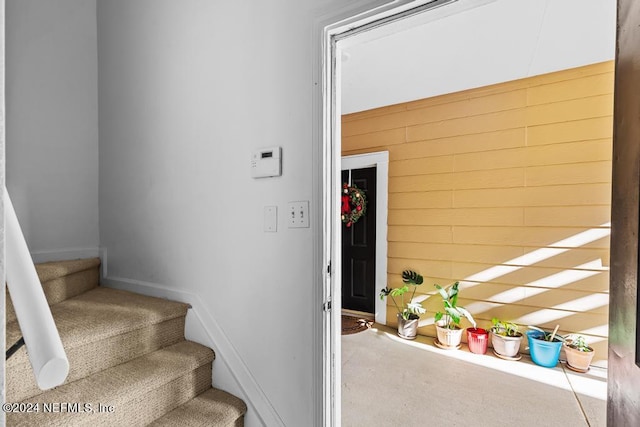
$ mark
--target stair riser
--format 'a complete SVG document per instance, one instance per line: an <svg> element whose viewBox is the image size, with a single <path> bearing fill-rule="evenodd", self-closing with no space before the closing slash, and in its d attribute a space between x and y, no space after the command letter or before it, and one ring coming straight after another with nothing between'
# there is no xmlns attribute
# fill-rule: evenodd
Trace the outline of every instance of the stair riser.
<svg viewBox="0 0 640 427"><path fill-rule="evenodd" d="M247 408L243 401L223 391L211 388L213 351L197 343L184 340L185 318L188 304L140 295L125 291L100 287L100 259L93 259L53 262L35 265L70 363L70 372L65 384L47 391L37 388L26 349L22 348L6 363L6 402L38 403L39 413L7 413L6 426L88 426L146 426L155 421L162 427L181 425L195 427L217 425L231 427L242 427ZM6 342L9 346L22 336L11 301L7 294ZM94 409L89 413L78 412L86 408Z"/></svg>
<svg viewBox="0 0 640 427"><path fill-rule="evenodd" d="M178 426L201 427L207 426L242 427L244 424L244 415L247 410L246 404L239 398L219 389L211 388L185 404L180 406L164 416L156 420L147 427L173 427Z"/></svg>
<svg viewBox="0 0 640 427"><path fill-rule="evenodd" d="M44 293L49 305L53 305L97 287L99 283L99 268L90 269L78 272L62 277L52 279L42 283ZM8 293L6 294L6 320L9 322L16 320L15 312L12 302Z"/></svg>
<svg viewBox="0 0 640 427"><path fill-rule="evenodd" d="M42 283L43 289L49 305L52 305L81 294L98 286L100 273L98 268L78 272L64 277L55 279Z"/></svg>
<svg viewBox="0 0 640 427"><path fill-rule="evenodd" d="M180 317L157 324L149 326L82 346L71 348L65 345L67 354L70 364L70 371L66 383L86 377L92 374L176 343L184 339L184 331L185 317ZM6 371L7 391L7 402L18 402L43 393L36 385L26 351L23 346L7 363Z"/></svg>
<svg viewBox="0 0 640 427"><path fill-rule="evenodd" d="M208 363L180 377L131 400L120 403L108 402L90 402L93 409L97 410L99 403L103 405L113 405L114 411L110 413L43 413L41 404L41 412L36 414L7 414L7 426L14 426L18 427L38 425L56 427L65 427L70 425L98 427L103 426L145 426L163 414L186 402L211 387L212 371L212 363ZM32 402L38 402L36 397Z"/></svg>
<svg viewBox="0 0 640 427"><path fill-rule="evenodd" d="M190 373L167 384L144 397L128 404L124 406L128 415L119 425L136 426L146 426L154 420L188 401L211 387L212 379L212 364L210 363L195 370ZM104 424L107 426L112 424Z"/></svg>

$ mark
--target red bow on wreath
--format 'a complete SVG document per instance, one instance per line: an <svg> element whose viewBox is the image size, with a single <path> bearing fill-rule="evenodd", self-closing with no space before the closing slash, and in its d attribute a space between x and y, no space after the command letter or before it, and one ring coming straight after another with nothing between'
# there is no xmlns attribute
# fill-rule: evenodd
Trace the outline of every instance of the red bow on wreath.
<svg viewBox="0 0 640 427"><path fill-rule="evenodd" d="M349 204L349 196L345 195L342 195L342 201L341 214L343 214L347 213L351 210Z"/></svg>
<svg viewBox="0 0 640 427"><path fill-rule="evenodd" d="M343 185L343 193L341 199L342 203L341 210L341 221L349 227L360 219L366 213L366 197L363 191L354 185L350 186L345 182Z"/></svg>

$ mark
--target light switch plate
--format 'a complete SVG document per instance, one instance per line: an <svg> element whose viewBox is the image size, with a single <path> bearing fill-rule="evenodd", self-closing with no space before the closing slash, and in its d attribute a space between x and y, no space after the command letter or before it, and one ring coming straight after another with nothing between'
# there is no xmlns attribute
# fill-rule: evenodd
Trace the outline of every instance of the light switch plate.
<svg viewBox="0 0 640 427"><path fill-rule="evenodd" d="M309 213L309 201L297 201L288 203L287 219L289 229L290 228L310 228Z"/></svg>
<svg viewBox="0 0 640 427"><path fill-rule="evenodd" d="M264 232L277 232L277 206L264 206Z"/></svg>

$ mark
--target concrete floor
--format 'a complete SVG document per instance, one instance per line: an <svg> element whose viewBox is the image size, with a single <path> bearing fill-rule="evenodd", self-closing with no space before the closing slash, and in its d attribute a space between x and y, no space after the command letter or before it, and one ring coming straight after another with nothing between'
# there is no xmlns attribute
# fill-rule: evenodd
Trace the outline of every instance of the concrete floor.
<svg viewBox="0 0 640 427"><path fill-rule="evenodd" d="M397 338L396 330L375 324L370 330L342 337L342 427L421 426L535 426L606 426L606 369L592 367L586 374L573 372L560 363L554 368L546 368L535 365L526 355L519 361L507 361L495 357L490 348L486 355L471 354L464 343L461 350L441 350L433 345L433 339L419 336L414 342Z"/></svg>

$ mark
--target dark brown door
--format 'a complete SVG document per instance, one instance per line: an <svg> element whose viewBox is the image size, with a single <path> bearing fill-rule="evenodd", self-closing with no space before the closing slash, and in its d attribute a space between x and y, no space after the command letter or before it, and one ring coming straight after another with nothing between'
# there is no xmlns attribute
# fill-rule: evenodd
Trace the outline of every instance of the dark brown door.
<svg viewBox="0 0 640 427"><path fill-rule="evenodd" d="M342 229L342 308L369 313L375 313L375 262L376 254L375 250L376 236L376 167L351 170L351 182L363 191L367 199L366 214L348 228L343 222ZM346 183L349 179L349 171L342 171L342 182Z"/></svg>
<svg viewBox="0 0 640 427"><path fill-rule="evenodd" d="M609 329L607 426L640 426L640 294L638 287L640 272L639 239L640 145L640 75L637 70L640 59L640 3L636 0L618 0L617 47L614 94L614 127L613 154L611 244Z"/></svg>

